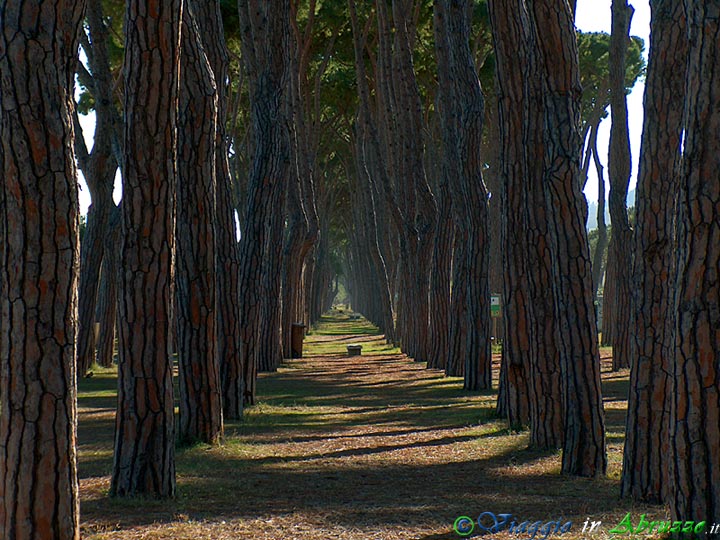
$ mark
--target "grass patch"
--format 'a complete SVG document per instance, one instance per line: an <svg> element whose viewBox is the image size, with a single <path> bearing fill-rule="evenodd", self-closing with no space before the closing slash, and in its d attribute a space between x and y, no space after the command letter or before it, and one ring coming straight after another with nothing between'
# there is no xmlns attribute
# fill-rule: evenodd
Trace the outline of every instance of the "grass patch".
<svg viewBox="0 0 720 540"><path fill-rule="evenodd" d="M112 456L116 376L114 370L96 370L92 378L79 381L79 450L83 537L95 540L126 539L301 539L423 539L460 538L451 531L454 519L461 515L477 517L482 511L509 512L520 518L545 521L560 518L573 521L573 528L562 540L584 538L580 531L586 518L603 521L602 532L592 536L599 539L630 510L658 520L666 515L664 506L637 506L618 498L628 374L609 372L609 356L603 355L603 381L608 437L609 475L597 481L559 476L560 452L528 450L528 432L513 432L495 414L495 392L464 393L461 379L447 377L399 354L370 323L344 312L325 317L305 341L305 358L287 361L275 374L261 374L258 383L259 403L248 410L243 422L227 423L225 443L217 448L199 444L177 450L178 497L173 501L115 500L108 498ZM363 344L363 356L347 357L347 343Z"/></svg>

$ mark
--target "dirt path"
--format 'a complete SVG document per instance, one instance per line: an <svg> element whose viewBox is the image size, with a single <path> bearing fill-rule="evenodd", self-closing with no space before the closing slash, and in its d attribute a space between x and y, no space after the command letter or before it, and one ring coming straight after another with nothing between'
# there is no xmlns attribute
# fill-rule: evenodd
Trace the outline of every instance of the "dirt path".
<svg viewBox="0 0 720 540"><path fill-rule="evenodd" d="M617 501L618 442L611 441L611 477L597 481L560 477L558 452L526 451L527 434L509 432L504 423L494 417L495 394L465 394L460 380L446 378L395 352L363 321L327 318L319 333L306 338L307 357L290 362L276 373L262 375L258 385L261 400L242 424L229 424L225 444L219 448L199 446L178 452L178 500L170 502L146 501L112 501L107 498L109 464L106 458L88 459L88 447L81 462L84 526L90 538L247 539L427 539L460 538L452 530L453 520L462 515L476 517L484 511L511 513L523 519L542 520L558 519L573 520L578 531L586 517L619 523L628 505ZM346 344L363 344L363 357L346 357ZM81 444L83 440L83 419L94 414L86 407L81 418ZM660 508L647 510L657 516Z"/></svg>

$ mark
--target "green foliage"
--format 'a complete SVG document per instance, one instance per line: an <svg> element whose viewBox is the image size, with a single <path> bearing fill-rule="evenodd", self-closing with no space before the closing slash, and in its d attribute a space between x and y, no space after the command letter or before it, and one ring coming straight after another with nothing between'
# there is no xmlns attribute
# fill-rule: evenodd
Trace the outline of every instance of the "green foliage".
<svg viewBox="0 0 720 540"><path fill-rule="evenodd" d="M606 110L610 101L609 78L609 51L610 35L603 32L590 32L586 33L578 31L579 62L583 89L582 108L583 125L598 114L601 119L607 116ZM626 78L625 83L626 93L630 93L636 82L644 76L646 65L642 54L644 50L644 40L632 36L626 57Z"/></svg>
<svg viewBox="0 0 720 540"><path fill-rule="evenodd" d="M107 31L108 39L106 45L109 63L112 76L118 80L120 76L124 59L124 32L123 28L125 9L125 2L114 0L102 0L103 18ZM95 99L92 88L87 87L82 81L78 81L79 94L77 100L77 109L80 114L86 115L95 110ZM86 23L83 30L88 38L82 43L83 53L80 60L92 55L92 45L89 35L89 29ZM92 71L88 66L88 70L92 75ZM89 62L85 61L86 68Z"/></svg>

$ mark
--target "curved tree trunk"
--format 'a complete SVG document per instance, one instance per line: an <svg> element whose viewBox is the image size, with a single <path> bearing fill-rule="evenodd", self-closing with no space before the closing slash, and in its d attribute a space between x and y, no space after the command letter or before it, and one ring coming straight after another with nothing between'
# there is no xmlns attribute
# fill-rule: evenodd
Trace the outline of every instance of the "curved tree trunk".
<svg viewBox="0 0 720 540"><path fill-rule="evenodd" d="M122 219L123 238L121 252L118 393L118 404L113 471L110 491L112 496L136 496L173 497L175 492L175 440L170 327L173 322L171 303L172 291L175 211L175 187L177 176L177 119L181 20L184 0L169 0L148 11L143 1L129 0L127 10L125 72L125 116Z"/></svg>
<svg viewBox="0 0 720 540"><path fill-rule="evenodd" d="M680 156L687 57L687 42L684 7L682 0L652 0L651 5L651 37L645 96L645 111L636 205L635 252L632 306L634 317L631 345L632 358L621 490L621 494L635 499L659 502L667 499L669 485L668 473L671 461L670 420L672 369L674 362L674 260L676 256L673 228L679 179L675 173Z"/></svg>
<svg viewBox="0 0 720 540"><path fill-rule="evenodd" d="M720 33L720 5L716 2L697 2L685 1L689 42L689 57L686 80L684 148L682 166L678 168L680 187L677 221L677 277L674 309L676 314L670 437L672 445L670 504L672 519L717 522L720 517L720 462L717 457L718 431L720 420L720 283L718 276L720 265L720 151Z"/></svg>
<svg viewBox="0 0 720 540"><path fill-rule="evenodd" d="M0 187L0 441L0 537L15 540L78 540L80 536L76 448L76 373L77 293L79 258L77 174L73 152L73 85L84 2L4 1L0 37L0 169L3 179Z"/></svg>
<svg viewBox="0 0 720 540"><path fill-rule="evenodd" d="M223 428L219 372L216 344L216 274L215 270L216 234L215 222L216 210L216 148L217 94L214 76L201 43L195 12L195 0L188 0L183 13L181 63L182 76L179 95L175 302L177 329L179 380L179 440L184 443L202 442L216 445L222 436Z"/></svg>

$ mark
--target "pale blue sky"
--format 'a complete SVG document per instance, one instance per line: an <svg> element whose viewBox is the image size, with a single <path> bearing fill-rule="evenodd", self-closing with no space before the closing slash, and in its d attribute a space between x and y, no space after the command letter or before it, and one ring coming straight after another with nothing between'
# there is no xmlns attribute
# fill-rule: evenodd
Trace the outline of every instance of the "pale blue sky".
<svg viewBox="0 0 720 540"><path fill-rule="evenodd" d="M604 31L609 33L611 28L611 0L578 0L577 5L576 24L579 29L585 31ZM633 165L630 189L635 188L643 118L643 104L644 82L639 82L628 97L629 124ZM646 59L649 42L650 12L649 1L631 0L635 12L631 27L631 33L644 39L646 48ZM607 151L609 140L610 122L608 117L601 126L598 138L598 143L601 155L601 160L606 167L606 191L610 189L607 180ZM595 169L591 167L585 191L587 197L590 202L597 199L598 191L597 175ZM81 122L88 145L92 145L92 136L94 125L94 114L86 116L81 116ZM90 202L89 193L81 177L80 207L81 213L85 214ZM119 180L116 184L115 196L116 202L120 199Z"/></svg>
<svg viewBox="0 0 720 540"><path fill-rule="evenodd" d="M644 80L636 84L628 98L629 128L631 142L632 170L630 189L634 189L636 184L638 157L639 157L643 117L643 108ZM604 31L609 33L611 28L611 0L578 0L577 6L576 25L581 31ZM649 1L630 0L631 5L636 9L631 24L631 34L642 38L645 42L645 55L646 61L649 44L650 14ZM601 154L601 160L605 166L606 193L610 191L607 174L607 151L609 144L610 121L609 116L601 126L598 136L598 147ZM591 166L585 192L589 202L597 200L598 192L598 182L595 168Z"/></svg>

